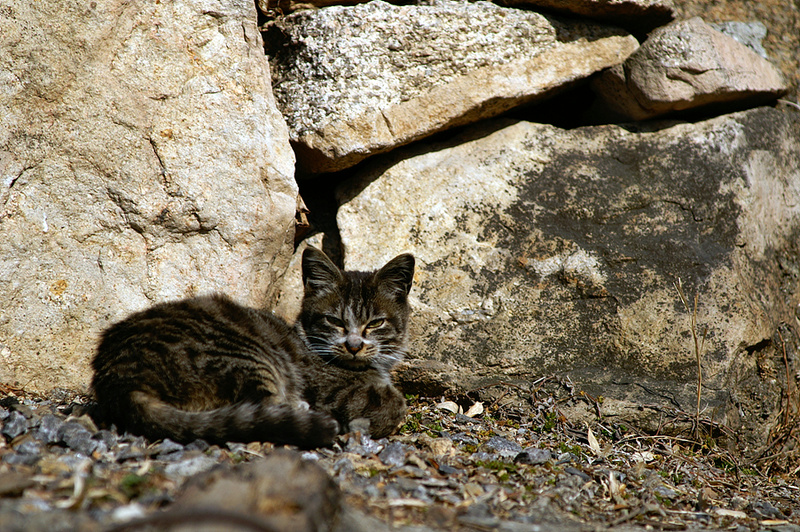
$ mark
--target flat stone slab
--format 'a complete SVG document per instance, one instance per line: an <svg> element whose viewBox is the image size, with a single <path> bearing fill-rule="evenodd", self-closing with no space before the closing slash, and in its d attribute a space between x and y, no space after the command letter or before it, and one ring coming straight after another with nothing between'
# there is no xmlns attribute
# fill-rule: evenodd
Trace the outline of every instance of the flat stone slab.
<svg viewBox="0 0 800 532"><path fill-rule="evenodd" d="M470 3L440 0L428 5L395 6L378 0L365 4L296 12L274 22L264 35L273 74L273 86L278 105L287 120L300 172L315 173L341 170L371 156L443 130L493 116L551 93L556 89L622 61L639 46L635 38L620 30L592 23L562 23L534 12L500 7L487 2Z"/></svg>

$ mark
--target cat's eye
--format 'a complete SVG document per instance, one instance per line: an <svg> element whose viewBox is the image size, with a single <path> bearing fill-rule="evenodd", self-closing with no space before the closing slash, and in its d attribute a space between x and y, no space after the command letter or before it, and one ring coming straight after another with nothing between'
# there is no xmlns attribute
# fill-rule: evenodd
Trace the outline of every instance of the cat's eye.
<svg viewBox="0 0 800 532"><path fill-rule="evenodd" d="M376 319L369 322L366 327L368 329L375 329L380 327L385 323L385 319Z"/></svg>
<svg viewBox="0 0 800 532"><path fill-rule="evenodd" d="M330 315L326 315L325 318L328 323L336 327L340 328L344 328L344 323L342 320L335 316Z"/></svg>

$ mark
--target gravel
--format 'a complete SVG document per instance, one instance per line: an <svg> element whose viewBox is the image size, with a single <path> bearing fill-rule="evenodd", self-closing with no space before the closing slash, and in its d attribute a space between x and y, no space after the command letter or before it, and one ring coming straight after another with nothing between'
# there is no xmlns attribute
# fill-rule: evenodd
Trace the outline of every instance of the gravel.
<svg viewBox="0 0 800 532"><path fill-rule="evenodd" d="M343 436L331 447L296 453L305 461L319 465L345 495L339 523L332 528L337 531L530 530L590 530L598 527L633 530L657 529L711 529L800 531L800 489L791 468L765 476L723 450L683 438L646 435L600 424L591 427L598 444L590 446L586 431L557 416L557 401L540 402L535 409L521 404L489 407L481 417L471 418L436 407L436 402L411 397L408 421L393 437L375 440L357 431ZM107 428L98 428L87 414L91 403L79 395L63 401L23 395L0 395L0 530L102 530L169 510L188 480L208 472L266 459L277 447L268 443L232 443L218 447L199 440L186 445L167 440L155 442Z"/></svg>

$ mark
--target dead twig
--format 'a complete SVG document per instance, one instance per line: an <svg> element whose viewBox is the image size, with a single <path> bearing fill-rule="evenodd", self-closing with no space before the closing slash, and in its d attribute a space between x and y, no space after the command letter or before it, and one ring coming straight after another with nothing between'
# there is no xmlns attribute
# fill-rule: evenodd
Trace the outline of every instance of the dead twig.
<svg viewBox="0 0 800 532"><path fill-rule="evenodd" d="M695 418L695 430L699 431L700 425L700 410L702 390L702 353L705 341L708 331L708 326L704 328L701 339L697 333L697 322L698 294L695 293L693 309L689 309L689 304L684 292L681 279L679 277L678 280L674 285L683 304L687 312L691 314L691 332L694 344L694 350L697 368L697 394ZM699 438L699 432L694 435Z"/></svg>

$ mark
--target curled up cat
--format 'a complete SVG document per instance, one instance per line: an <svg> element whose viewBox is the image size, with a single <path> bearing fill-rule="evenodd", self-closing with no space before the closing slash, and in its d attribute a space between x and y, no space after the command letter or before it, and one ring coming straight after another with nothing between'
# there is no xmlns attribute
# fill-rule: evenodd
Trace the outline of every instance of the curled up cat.
<svg viewBox="0 0 800 532"><path fill-rule="evenodd" d="M414 258L409 254L400 255L375 272L343 272L322 251L308 247L302 257L304 292L301 314L293 328L268 311L241 306L224 295L212 295L158 304L116 323L103 332L92 363L94 373L92 385L97 401L98 420L149 438L188 442L199 438L210 442L263 441L291 444L306 448L328 445L355 420L369 420L369 433L376 438L391 434L403 422L407 408L402 394L391 384L390 371L404 357L409 313L408 295L413 280Z"/></svg>

